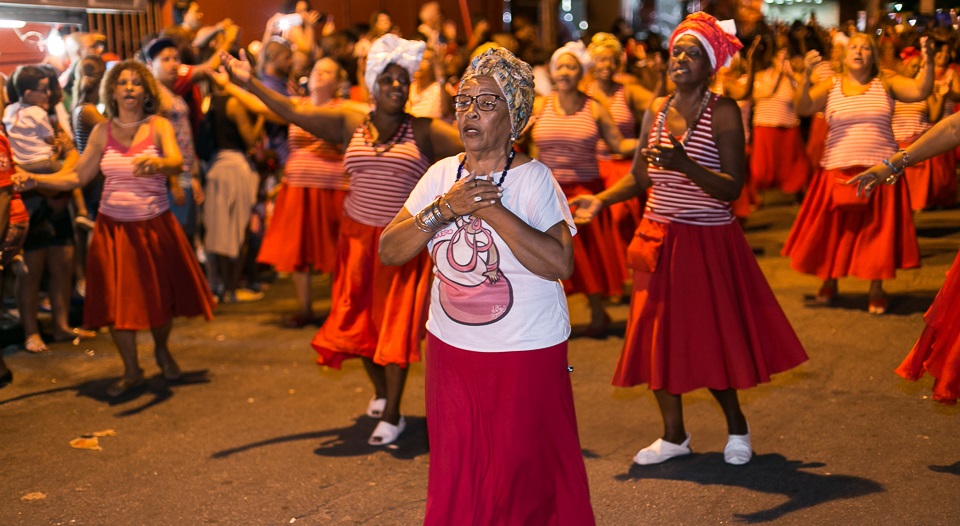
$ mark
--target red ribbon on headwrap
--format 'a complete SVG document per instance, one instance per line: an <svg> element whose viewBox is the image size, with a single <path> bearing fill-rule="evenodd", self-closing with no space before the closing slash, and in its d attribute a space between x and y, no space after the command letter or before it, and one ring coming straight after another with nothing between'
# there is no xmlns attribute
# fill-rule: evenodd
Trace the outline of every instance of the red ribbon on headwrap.
<svg viewBox="0 0 960 526"><path fill-rule="evenodd" d="M921 51L915 47L910 46L905 48L901 51L899 56L903 61L907 61L913 58L921 56Z"/></svg>
<svg viewBox="0 0 960 526"><path fill-rule="evenodd" d="M689 33L695 34L708 51L715 71L728 64L731 57L743 46L734 34L726 32L719 21L715 17L703 12L696 12L688 16L675 28L670 38L670 49L671 55L675 41L684 34Z"/></svg>

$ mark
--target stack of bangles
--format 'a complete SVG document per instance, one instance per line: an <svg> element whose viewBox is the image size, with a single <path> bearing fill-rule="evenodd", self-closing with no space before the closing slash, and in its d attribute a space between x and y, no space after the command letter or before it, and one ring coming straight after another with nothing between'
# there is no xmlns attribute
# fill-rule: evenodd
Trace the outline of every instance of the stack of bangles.
<svg viewBox="0 0 960 526"><path fill-rule="evenodd" d="M434 233L440 229L453 221L458 217L448 202L444 201L444 205L454 215L453 219L448 220L444 217L440 207L440 203L443 198L442 195L414 216L414 220L417 228L426 233Z"/></svg>
<svg viewBox="0 0 960 526"><path fill-rule="evenodd" d="M905 149L900 149L899 152L901 155L901 164L899 168L895 166L890 160L884 159L882 162L891 169L893 173L882 181L884 184L891 185L895 184L905 169L909 164L909 156Z"/></svg>

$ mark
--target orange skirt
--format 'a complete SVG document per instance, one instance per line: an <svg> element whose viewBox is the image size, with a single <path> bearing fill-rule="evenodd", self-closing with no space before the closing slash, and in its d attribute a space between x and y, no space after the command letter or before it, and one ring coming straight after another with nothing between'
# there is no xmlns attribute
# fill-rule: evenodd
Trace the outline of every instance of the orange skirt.
<svg viewBox="0 0 960 526"><path fill-rule="evenodd" d="M614 268L608 268L608 273L615 275L618 271L621 275L626 276L626 250L630 243L641 218L647 197L645 193L637 197L609 207L614 235L610 237L610 241L613 246L613 258L607 263L617 266ZM621 160L598 160L601 177L605 188L610 188L623 178L629 176L633 161L629 159Z"/></svg>
<svg viewBox="0 0 960 526"><path fill-rule="evenodd" d="M807 184L810 173L810 163L805 150L799 127L788 128L755 126L753 130L753 143L750 162L750 170L754 191L776 187L787 193L796 193L802 191Z"/></svg>
<svg viewBox="0 0 960 526"><path fill-rule="evenodd" d="M748 388L770 380L770 375L791 369L807 360L807 356L772 292L740 227L735 223L717 226L702 226L668 223L654 272L634 271L632 296L624 346L611 383L622 388L647 383L652 390L664 389L671 394L681 394L703 387L720 390ZM645 240L638 236L633 243L642 244ZM638 231L644 229L645 218Z"/></svg>
<svg viewBox="0 0 960 526"><path fill-rule="evenodd" d="M278 193L272 219L267 228L257 260L261 263L272 265L280 272L303 272L313 270L325 273L333 272L336 260L336 248L346 191L330 189L294 187L284 184Z"/></svg>
<svg viewBox="0 0 960 526"><path fill-rule="evenodd" d="M901 376L912 381L918 380L926 372L935 378L933 389L933 398L945 404L955 404L960 396L960 253L948 273L945 282L925 316L926 327L911 351L895 372Z"/></svg>
<svg viewBox="0 0 960 526"><path fill-rule="evenodd" d="M212 319L214 299L191 246L172 213L168 211L152 219L140 221L116 221L103 214L98 214L87 258L87 292L84 304L84 326L94 328L111 325L118 330L142 330L164 326L175 317L204 316L207 320Z"/></svg>
<svg viewBox="0 0 960 526"><path fill-rule="evenodd" d="M936 206L949 206L955 203L958 187L955 152L949 151L918 163L906 169L904 176L910 195L911 209L917 211ZM906 148L914 141L904 141L899 143L901 148Z"/></svg>
<svg viewBox="0 0 960 526"><path fill-rule="evenodd" d="M331 295L332 299L331 312L311 343L319 355L317 363L339 369L344 359L360 357L370 358L379 365L395 364L403 367L420 360L420 345L425 333L431 283L431 263L426 250L402 266L385 266L380 263L378 247L383 227L368 226L343 215Z"/></svg>
<svg viewBox="0 0 960 526"><path fill-rule="evenodd" d="M577 234L573 237L574 249L574 271L570 279L563 282L566 294L581 292L588 295L597 294L608 296L618 296L622 294L626 268L619 266L617 255L617 244L608 240L616 237L610 210L605 208L594 220L587 224L578 226ZM597 194L603 190L603 184L601 180L588 183L560 184L567 199L584 194Z"/></svg>
<svg viewBox="0 0 960 526"><path fill-rule="evenodd" d="M803 273L816 276L823 280L851 276L866 280L893 279L897 269L915 268L920 266L920 257L907 188L902 179L892 186L878 184L869 200L860 208L839 208L835 206L833 194L837 178L845 180L863 171L866 167L852 167L840 170L819 169L812 179L810 189L802 204L794 224L785 242L782 254L790 258L792 268Z"/></svg>

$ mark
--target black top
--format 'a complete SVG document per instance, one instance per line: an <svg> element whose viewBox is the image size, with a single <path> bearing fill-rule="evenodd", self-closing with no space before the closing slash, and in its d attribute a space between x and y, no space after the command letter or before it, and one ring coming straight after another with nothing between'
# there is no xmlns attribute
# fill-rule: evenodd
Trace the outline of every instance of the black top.
<svg viewBox="0 0 960 526"><path fill-rule="evenodd" d="M245 152L247 148L236 125L229 117L226 110L227 104L231 97L225 94L219 94L215 93L211 95L210 107L208 111L212 114L215 146L217 150L232 150Z"/></svg>

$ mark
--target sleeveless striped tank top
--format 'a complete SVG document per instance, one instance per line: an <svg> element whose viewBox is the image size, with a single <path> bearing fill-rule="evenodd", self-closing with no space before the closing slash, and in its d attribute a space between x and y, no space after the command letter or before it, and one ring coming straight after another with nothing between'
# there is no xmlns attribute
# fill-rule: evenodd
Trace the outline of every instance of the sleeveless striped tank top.
<svg viewBox="0 0 960 526"><path fill-rule="evenodd" d="M352 219L363 224L379 227L386 226L396 215L403 206L409 194L431 164L416 144L413 129L413 117L408 114L398 133L399 138L393 146L385 151L367 142L364 135L364 126L360 126L354 133L344 155L344 165L350 177L349 188L344 204L344 213Z"/></svg>
<svg viewBox="0 0 960 526"><path fill-rule="evenodd" d="M956 74L953 67L947 67L938 79L937 77L934 82L934 92L938 92L943 86L950 86ZM945 102L941 119L956 112L956 104L949 100Z"/></svg>
<svg viewBox="0 0 960 526"><path fill-rule="evenodd" d="M666 223L674 222L695 225L706 226L728 224L734 221L730 203L712 197L681 172L662 169L648 164L648 173L653 183L647 202L644 217L654 221ZM719 154L712 135L712 111L719 97L715 94L685 142L685 148L689 157L700 165L715 171L721 171ZM649 136L648 146L671 146L668 129L665 124L666 111L660 110Z"/></svg>
<svg viewBox="0 0 960 526"><path fill-rule="evenodd" d="M898 142L914 138L923 133L931 127L929 120L929 106L927 100L910 103L895 101L894 113L892 119L892 125L894 137Z"/></svg>
<svg viewBox="0 0 960 526"><path fill-rule="evenodd" d="M147 137L127 148L117 142L112 133L113 123L107 123L107 143L100 164L100 171L105 177L99 212L117 221L136 221L152 219L167 211L170 207L167 195L167 179L165 175L135 176L133 160L140 156L159 157L161 152L154 141L154 127L155 118L151 118Z"/></svg>
<svg viewBox="0 0 960 526"><path fill-rule="evenodd" d="M593 182L600 178L596 154L596 145L601 136L592 112L595 101L588 97L580 110L571 115L561 115L555 110L556 95L549 97L534 126L531 135L539 151L539 161L550 168L556 180L561 184L571 184Z"/></svg>
<svg viewBox="0 0 960 526"><path fill-rule="evenodd" d="M349 180L343 162L343 152L339 145L326 142L307 132L295 124L290 124L288 134L288 144L290 151L285 168L285 181L290 187L344 190L349 189ZM321 107L335 109L343 105L343 99L334 99ZM310 103L306 98L299 102L304 105Z"/></svg>
<svg viewBox="0 0 960 526"><path fill-rule="evenodd" d="M611 97L609 97L609 105L607 108L611 116L614 123L618 128L623 137L628 139L636 138L638 134L636 118L627 101L624 86L620 85ZM597 159L604 160L623 159L622 155L612 153L604 140L600 139L597 142L596 153ZM593 97L600 89L594 81L590 86L587 92L588 96Z"/></svg>
<svg viewBox="0 0 960 526"><path fill-rule="evenodd" d="M847 96L842 91L842 77L838 77L829 93L824 113L828 126L824 155L821 164L823 168L831 170L857 166L871 166L891 156L898 149L891 124L894 107L894 102L884 88L882 81L878 77L872 80L867 90L859 95Z"/></svg>
<svg viewBox="0 0 960 526"><path fill-rule="evenodd" d="M800 122L794 106L794 99L796 92L792 84L788 78L781 76L773 94L768 97L755 100L753 117L755 126L793 128L799 126Z"/></svg>

